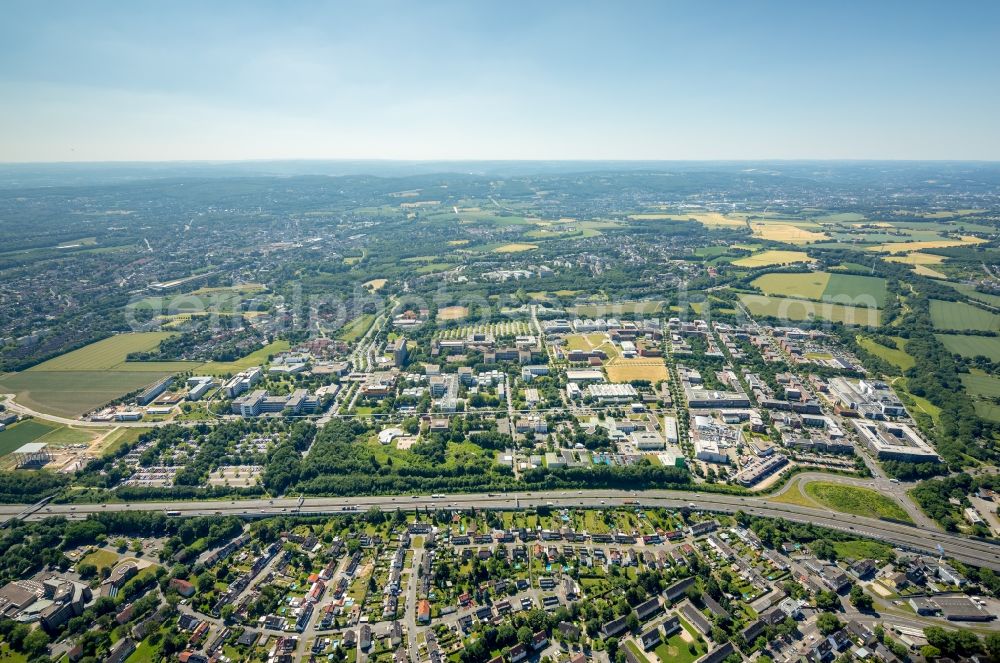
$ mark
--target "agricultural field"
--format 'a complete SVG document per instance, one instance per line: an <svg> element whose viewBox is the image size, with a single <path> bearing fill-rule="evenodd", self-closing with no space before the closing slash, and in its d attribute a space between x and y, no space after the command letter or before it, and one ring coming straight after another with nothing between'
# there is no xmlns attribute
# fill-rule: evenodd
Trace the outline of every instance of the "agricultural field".
<svg viewBox="0 0 1000 663"><path fill-rule="evenodd" d="M126 356L130 353L154 350L161 341L171 336L171 332L147 332L119 334L88 345L82 348L69 352L27 369L30 372L79 371L108 370L108 371L133 370L150 372L159 371L185 370L198 362L126 362Z"/></svg>
<svg viewBox="0 0 1000 663"><path fill-rule="evenodd" d="M498 247L492 250L495 253L515 253L529 251L537 249L539 245L526 243L510 243Z"/></svg>
<svg viewBox="0 0 1000 663"><path fill-rule="evenodd" d="M746 216L730 216L715 212L683 212L681 213L646 213L630 215L630 219L641 221L655 221L659 220L680 222L695 221L709 228L747 228Z"/></svg>
<svg viewBox="0 0 1000 663"><path fill-rule="evenodd" d="M897 520L911 522L911 518L901 506L889 497L870 489L824 482L811 482L806 484L804 490L806 495L818 503L831 509L845 513Z"/></svg>
<svg viewBox="0 0 1000 663"><path fill-rule="evenodd" d="M887 293L885 278L836 273L830 275L830 279L823 296L824 300L863 306L873 302L877 308L882 308L886 305Z"/></svg>
<svg viewBox="0 0 1000 663"><path fill-rule="evenodd" d="M623 383L635 380L645 380L654 384L659 381L668 379L668 371L662 359L658 358L644 358L626 359L618 357L609 359L604 365L609 381L617 383Z"/></svg>
<svg viewBox="0 0 1000 663"><path fill-rule="evenodd" d="M806 244L831 239L825 232L817 231L791 224L783 223L753 223L751 227L753 236L766 240L798 245Z"/></svg>
<svg viewBox="0 0 1000 663"><path fill-rule="evenodd" d="M1000 295L978 292L972 285L961 283L948 283L958 291L972 300L978 301L987 305L1000 308Z"/></svg>
<svg viewBox="0 0 1000 663"><path fill-rule="evenodd" d="M739 294L740 301L753 316L767 316L790 321L803 321L819 319L847 324L867 326L879 326L879 310L873 307L851 306L826 302L816 302L798 299L746 294Z"/></svg>
<svg viewBox="0 0 1000 663"><path fill-rule="evenodd" d="M893 254L914 252L929 249L942 248L960 246L982 243L986 241L980 238L972 236L961 236L961 239L946 239L923 241L901 242L887 242L871 247L867 250Z"/></svg>
<svg viewBox="0 0 1000 663"><path fill-rule="evenodd" d="M979 331L1000 331L1000 315L985 310L963 302L954 302L938 300L930 300L930 312L932 323L935 329L962 331L966 330Z"/></svg>
<svg viewBox="0 0 1000 663"><path fill-rule="evenodd" d="M1000 377L984 373L980 371L975 371L971 374L962 375L961 379L966 391L973 400L976 413L984 419L1000 423L1000 382Z"/></svg>
<svg viewBox="0 0 1000 663"><path fill-rule="evenodd" d="M936 334L936 336L949 352L969 358L981 355L988 357L991 361L1000 362L1000 338L992 337L969 335Z"/></svg>
<svg viewBox="0 0 1000 663"><path fill-rule="evenodd" d="M374 279L367 281L362 286L372 292L377 292L381 290L387 283L387 279L381 278L379 279Z"/></svg>
<svg viewBox="0 0 1000 663"><path fill-rule="evenodd" d="M28 419L9 426L4 430L0 432L0 456L6 455L25 444L37 441L42 437L54 431L59 426L42 420Z"/></svg>
<svg viewBox="0 0 1000 663"><path fill-rule="evenodd" d="M49 360L19 373L6 375L0 378L0 393L14 393L20 404L37 411L68 417L75 417L131 392L141 389L169 374L180 371L198 370L204 366L198 362L125 362L127 353L151 350L163 339L171 335L165 331L116 335Z"/></svg>
<svg viewBox="0 0 1000 663"><path fill-rule="evenodd" d="M826 272L790 273L774 273L766 274L754 280L751 284L759 289L767 295L774 295L796 297L815 300L821 299L827 288L831 275Z"/></svg>
<svg viewBox="0 0 1000 663"><path fill-rule="evenodd" d="M18 403L36 411L72 418L85 413L129 393L142 389L172 372L145 372L132 370L116 371L29 371L6 375L0 382L0 392L14 393Z"/></svg>
<svg viewBox="0 0 1000 663"><path fill-rule="evenodd" d="M749 256L733 261L732 264L739 267L756 268L809 262L811 260L807 254L801 251L779 250L767 250L760 253Z"/></svg>

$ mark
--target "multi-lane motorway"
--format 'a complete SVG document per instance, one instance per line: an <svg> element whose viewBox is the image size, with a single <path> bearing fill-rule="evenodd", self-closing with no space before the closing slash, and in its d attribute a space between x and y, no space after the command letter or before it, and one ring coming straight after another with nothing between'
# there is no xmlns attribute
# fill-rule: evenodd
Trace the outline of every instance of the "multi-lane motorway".
<svg viewBox="0 0 1000 663"><path fill-rule="evenodd" d="M296 514L325 515L366 510L374 506L386 510L422 508L510 510L538 506L594 508L635 505L651 507L685 508L722 513L741 511L754 515L814 524L875 539L908 549L937 555L941 549L947 555L965 563L1000 571L1000 546L973 538L860 516L847 515L824 509L772 502L762 497L725 495L685 491L662 491L569 490L559 491L480 494L452 494L441 496L381 496L303 499L286 498L226 501L157 502L96 504L50 504L26 511L24 505L0 505L0 518L38 519L56 515L74 519L83 518L90 514L111 511L160 511L177 516L234 515L249 518Z"/></svg>

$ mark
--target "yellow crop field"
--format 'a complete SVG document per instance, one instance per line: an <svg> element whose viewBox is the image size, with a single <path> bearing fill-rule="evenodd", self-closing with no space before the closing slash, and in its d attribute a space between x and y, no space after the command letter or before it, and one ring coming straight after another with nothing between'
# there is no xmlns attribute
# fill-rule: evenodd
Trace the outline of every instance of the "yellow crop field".
<svg viewBox="0 0 1000 663"><path fill-rule="evenodd" d="M625 383L634 380L647 380L653 383L668 379L667 369L662 359L658 358L645 358L627 359L616 357L608 360L605 365L609 380L618 383Z"/></svg>
<svg viewBox="0 0 1000 663"><path fill-rule="evenodd" d="M373 279L363 284L363 286L373 292L376 292L382 289L387 283L387 279Z"/></svg>
<svg viewBox="0 0 1000 663"><path fill-rule="evenodd" d="M911 252L901 255L896 255L885 258L888 261L916 265L923 265L938 264L944 261L945 258L942 256L917 252Z"/></svg>
<svg viewBox="0 0 1000 663"><path fill-rule="evenodd" d="M763 252L733 261L732 264L736 266L752 268L758 268L777 265L784 265L804 262L808 262L810 258L805 252L799 251L773 250L763 251Z"/></svg>
<svg viewBox="0 0 1000 663"><path fill-rule="evenodd" d="M791 224L775 223L753 223L751 227L754 236L765 240L782 242L794 244L804 244L829 239L827 233L808 230Z"/></svg>
<svg viewBox="0 0 1000 663"><path fill-rule="evenodd" d="M514 253L534 250L538 248L538 246L534 244L522 243L511 243L495 248L493 252L500 253Z"/></svg>
<svg viewBox="0 0 1000 663"><path fill-rule="evenodd" d="M438 310L437 317L440 320L444 321L461 319L467 317L469 313L469 308L462 306L449 306L447 307L443 307Z"/></svg>
<svg viewBox="0 0 1000 663"><path fill-rule="evenodd" d="M884 252L895 254L898 253L906 253L919 251L923 249L938 248L942 248L982 243L986 240L973 236L961 236L960 239L946 239L926 241L908 242L890 242L871 247L867 250L873 251Z"/></svg>

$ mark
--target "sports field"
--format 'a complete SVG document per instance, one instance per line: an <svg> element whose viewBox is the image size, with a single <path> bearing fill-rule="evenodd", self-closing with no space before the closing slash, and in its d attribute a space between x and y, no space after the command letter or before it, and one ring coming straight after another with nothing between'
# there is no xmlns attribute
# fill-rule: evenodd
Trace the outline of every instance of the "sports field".
<svg viewBox="0 0 1000 663"><path fill-rule="evenodd" d="M930 300L930 313L934 329L945 330L1000 331L1000 315L979 308L963 302L954 302L938 300Z"/></svg>
<svg viewBox="0 0 1000 663"><path fill-rule="evenodd" d="M868 326L877 326L879 322L879 310L873 307L849 306L827 302L816 302L799 299L746 294L739 294L740 300L751 314L757 316L769 316L784 320L801 321L820 319L849 324Z"/></svg>
<svg viewBox="0 0 1000 663"><path fill-rule="evenodd" d="M739 267L758 268L807 262L811 259L805 252L799 251L777 250L768 250L760 253L749 256L733 261L732 264Z"/></svg>

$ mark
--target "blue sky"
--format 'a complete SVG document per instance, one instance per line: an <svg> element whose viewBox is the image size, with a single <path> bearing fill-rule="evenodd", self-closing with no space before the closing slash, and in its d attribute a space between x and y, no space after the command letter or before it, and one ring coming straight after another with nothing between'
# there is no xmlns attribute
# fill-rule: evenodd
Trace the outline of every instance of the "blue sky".
<svg viewBox="0 0 1000 663"><path fill-rule="evenodd" d="M44 161L323 158L474 159L1000 159L1000 2L843 1L535 2L184 2L26 2L7 0L0 27L0 161Z"/></svg>

